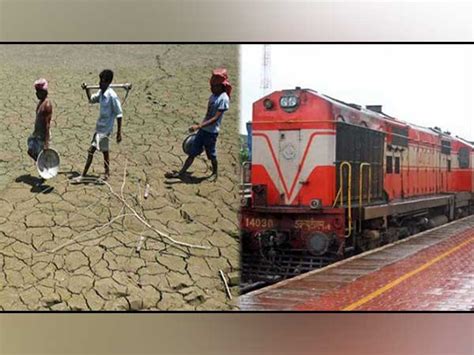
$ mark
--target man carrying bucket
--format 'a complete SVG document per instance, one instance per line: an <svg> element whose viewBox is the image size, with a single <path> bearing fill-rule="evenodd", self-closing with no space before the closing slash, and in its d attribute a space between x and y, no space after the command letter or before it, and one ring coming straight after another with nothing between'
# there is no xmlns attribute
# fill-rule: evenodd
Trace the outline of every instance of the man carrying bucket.
<svg viewBox="0 0 474 355"><path fill-rule="evenodd" d="M95 94L91 96L88 87L82 83L82 87L86 92L87 96L90 103L99 103L99 109L100 113L96 125L96 129L91 142L86 163L82 174L72 181L79 182L86 176L92 162L95 151L99 150L103 153L104 159L104 171L103 180L107 180L110 175L109 141L112 135L115 119L117 119L118 128L116 138L117 143L122 142L122 111L121 104L117 95L110 86L113 80L114 74L112 70L106 69L99 74L99 84L100 90Z"/></svg>
<svg viewBox="0 0 474 355"><path fill-rule="evenodd" d="M232 87L228 79L227 70L223 68L218 68L213 71L210 81L211 90L212 94L208 101L208 106L206 114L201 124L192 125L189 129L190 132L197 132L191 147L188 157L180 171L169 172L165 174L165 178L182 178L188 169L193 163L195 158L205 150L208 158L211 162L212 170L211 180L217 180L218 172L218 165L216 147L217 139L224 114L229 108L229 104Z"/></svg>
<svg viewBox="0 0 474 355"><path fill-rule="evenodd" d="M50 135L50 126L52 115L52 105L49 99L47 98L48 94L48 82L42 78L34 81L34 87L36 91L36 95L39 101L36 108L36 116L34 128L34 132L29 137L27 141L28 147L28 155L36 162L41 152L49 147ZM45 179L41 179L39 185L43 183Z"/></svg>

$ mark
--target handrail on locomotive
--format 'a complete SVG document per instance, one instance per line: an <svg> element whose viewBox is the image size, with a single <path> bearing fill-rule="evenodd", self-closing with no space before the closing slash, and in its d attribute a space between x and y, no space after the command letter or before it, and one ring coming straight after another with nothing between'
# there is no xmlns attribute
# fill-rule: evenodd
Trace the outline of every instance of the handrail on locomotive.
<svg viewBox="0 0 474 355"><path fill-rule="evenodd" d="M239 191L241 200L241 206L245 206L247 202L247 199L251 198L251 194L250 171L251 163L250 161L246 161L241 164L241 176L240 187Z"/></svg>
<svg viewBox="0 0 474 355"><path fill-rule="evenodd" d="M343 169L346 165L348 174L347 175L347 198L348 228L348 233L345 237L347 238L351 236L352 232L352 201L351 197L352 181L352 165L347 161L342 161L339 167L339 177L340 187L335 200L333 208L337 202L337 198L340 197L340 207L343 207L344 203L343 182Z"/></svg>

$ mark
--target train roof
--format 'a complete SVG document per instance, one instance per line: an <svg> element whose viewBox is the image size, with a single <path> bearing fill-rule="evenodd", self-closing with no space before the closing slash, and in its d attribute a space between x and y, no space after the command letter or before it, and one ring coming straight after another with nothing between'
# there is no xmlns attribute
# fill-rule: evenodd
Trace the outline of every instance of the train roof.
<svg viewBox="0 0 474 355"><path fill-rule="evenodd" d="M473 141L469 141L465 139L458 136L456 136L454 137L463 143L467 145L472 149L474 150L474 143Z"/></svg>
<svg viewBox="0 0 474 355"><path fill-rule="evenodd" d="M357 112L361 112L366 115L385 121L391 124L406 126L428 134L436 135L452 140L457 140L469 146L474 150L474 143L458 136L453 137L450 133L444 132L437 127L430 128L407 122L389 115L383 112L379 112L371 110L361 105L346 102L318 92L316 90L305 88L304 90L309 92L316 96L320 97L325 100L329 101L332 105L342 106L347 109L356 111Z"/></svg>
<svg viewBox="0 0 474 355"><path fill-rule="evenodd" d="M392 124L398 125L405 126L409 125L409 123L389 115L383 112L379 112L371 110L361 105L356 104L352 103L348 103L325 94L320 93L312 89L301 89L307 91L325 100L330 102L334 105L343 107L350 110L354 110L356 112L361 112L368 116L389 122Z"/></svg>

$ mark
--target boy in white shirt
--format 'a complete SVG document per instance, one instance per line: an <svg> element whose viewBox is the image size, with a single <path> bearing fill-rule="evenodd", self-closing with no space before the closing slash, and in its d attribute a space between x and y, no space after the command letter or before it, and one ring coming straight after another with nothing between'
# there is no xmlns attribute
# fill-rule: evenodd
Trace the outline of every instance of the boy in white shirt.
<svg viewBox="0 0 474 355"><path fill-rule="evenodd" d="M118 125L116 140L119 144L122 140L121 132L123 115L121 105L118 97L114 90L109 87L113 79L113 70L105 69L99 74L100 82L99 81L100 90L95 94L91 96L89 90L85 84L82 84L82 88L86 90L89 103L99 103L100 107L100 113L96 125L96 129L92 139L91 145L88 151L88 157L82 174L74 180L79 183L82 178L86 176L92 162L95 151L99 150L103 153L104 159L104 173L103 180L107 180L110 176L109 140L112 134L115 120L117 118L117 127Z"/></svg>

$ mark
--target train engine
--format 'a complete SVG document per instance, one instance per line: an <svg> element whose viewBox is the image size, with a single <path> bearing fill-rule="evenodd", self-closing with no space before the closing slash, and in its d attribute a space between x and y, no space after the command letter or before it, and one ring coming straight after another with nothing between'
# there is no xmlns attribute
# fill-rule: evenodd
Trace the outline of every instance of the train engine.
<svg viewBox="0 0 474 355"><path fill-rule="evenodd" d="M437 129L423 128L398 120L383 113L380 106L361 106L346 103L311 90L298 88L273 92L254 103L250 137L251 160L243 165L243 183L240 219L241 229L243 282L289 277L328 264L344 257L382 245L471 213L473 204L473 144Z"/></svg>

